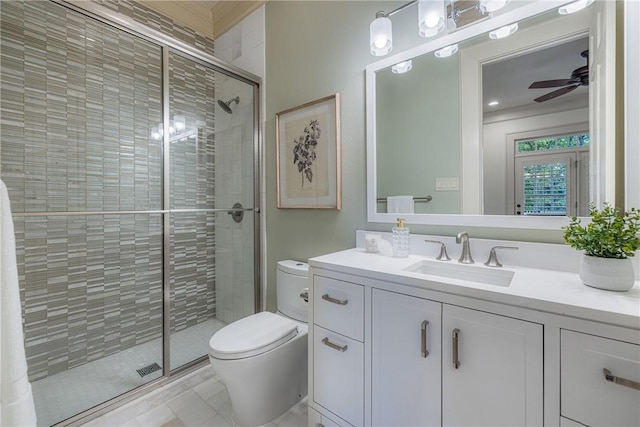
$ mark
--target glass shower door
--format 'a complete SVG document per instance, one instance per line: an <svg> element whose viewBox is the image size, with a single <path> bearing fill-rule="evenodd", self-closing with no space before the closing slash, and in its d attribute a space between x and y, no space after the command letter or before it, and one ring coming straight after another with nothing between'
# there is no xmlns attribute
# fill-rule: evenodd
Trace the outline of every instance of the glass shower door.
<svg viewBox="0 0 640 427"><path fill-rule="evenodd" d="M170 115L168 144L169 160L169 215L168 219L170 296L170 369L175 369L206 356L210 337L224 325L255 312L256 282L254 190L256 181L254 162L255 155L254 86L187 56L171 51L169 55L168 80Z"/></svg>
<svg viewBox="0 0 640 427"><path fill-rule="evenodd" d="M52 2L0 1L2 114L0 131L1 175L9 190L15 227L20 289L24 312L24 330L29 379L33 388L39 425L52 425L160 377L163 373L147 367L162 363L162 230L162 145L149 137L149 126L162 120L162 47Z"/></svg>

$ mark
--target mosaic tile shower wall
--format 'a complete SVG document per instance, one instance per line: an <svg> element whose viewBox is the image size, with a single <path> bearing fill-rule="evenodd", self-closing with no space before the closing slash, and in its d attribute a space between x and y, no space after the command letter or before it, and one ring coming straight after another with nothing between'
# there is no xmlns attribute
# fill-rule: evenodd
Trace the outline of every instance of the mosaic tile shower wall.
<svg viewBox="0 0 640 427"><path fill-rule="evenodd" d="M175 130L170 139L170 209L216 209L214 189L215 181L214 109L215 75L212 69L171 52L169 56L169 103ZM214 285L216 276L214 247L215 235L215 213L172 213L171 264L171 334L215 316L215 290Z"/></svg>
<svg viewBox="0 0 640 427"><path fill-rule="evenodd" d="M58 213L161 210L161 143L150 138L150 129L161 122L161 51L158 46L47 1L0 1L1 49L0 174L8 187L13 212ZM162 215L142 214L31 216L15 218L20 286L25 316L25 338L31 382L161 336L162 332ZM205 215L173 219L172 264L174 307L172 329L178 330L215 316L214 217ZM175 31L198 47L210 47L209 40L163 19L130 2L111 3L114 8L129 10L136 19L147 19L165 31ZM199 139L205 154L197 159L202 169L184 166L196 174L183 177L204 182L214 173L206 163L214 155L204 142L213 143L205 131ZM184 84L176 92L193 90ZM213 127L212 118L204 119L208 126ZM213 193L204 198L212 203Z"/></svg>

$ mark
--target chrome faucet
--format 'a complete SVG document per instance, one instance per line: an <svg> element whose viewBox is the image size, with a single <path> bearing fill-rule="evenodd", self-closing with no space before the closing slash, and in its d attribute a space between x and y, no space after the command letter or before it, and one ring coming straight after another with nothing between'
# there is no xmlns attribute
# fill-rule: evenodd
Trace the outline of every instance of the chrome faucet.
<svg viewBox="0 0 640 427"><path fill-rule="evenodd" d="M466 231L462 231L457 234L456 239L456 243L458 244L462 243L463 247L462 248L462 252L458 261L459 263L468 264L473 264L474 262L471 253L470 247L469 236Z"/></svg>

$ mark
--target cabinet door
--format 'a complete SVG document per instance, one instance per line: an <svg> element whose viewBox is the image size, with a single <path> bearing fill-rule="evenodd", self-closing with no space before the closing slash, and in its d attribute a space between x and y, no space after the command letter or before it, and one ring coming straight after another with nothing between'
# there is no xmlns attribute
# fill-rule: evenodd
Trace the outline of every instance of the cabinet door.
<svg viewBox="0 0 640 427"><path fill-rule="evenodd" d="M314 378L313 389L313 397L315 402L345 420L352 425L359 426L363 425L364 411L364 370L363 366L364 354L364 345L360 342L315 325L314 330L313 355L313 374Z"/></svg>
<svg viewBox="0 0 640 427"><path fill-rule="evenodd" d="M431 301L395 293L374 289L372 293L372 422L373 426L439 426L441 422L441 304Z"/></svg>
<svg viewBox="0 0 640 427"><path fill-rule="evenodd" d="M565 330L561 330L561 414L584 425L593 426L605 426L630 427L640 425L640 345Z"/></svg>
<svg viewBox="0 0 640 427"><path fill-rule="evenodd" d="M454 306L443 305L443 426L531 426L543 424L543 330L542 325Z"/></svg>

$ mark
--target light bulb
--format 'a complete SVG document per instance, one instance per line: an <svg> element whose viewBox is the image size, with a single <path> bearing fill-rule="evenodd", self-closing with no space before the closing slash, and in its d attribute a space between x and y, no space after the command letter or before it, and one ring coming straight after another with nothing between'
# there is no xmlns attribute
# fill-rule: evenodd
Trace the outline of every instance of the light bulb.
<svg viewBox="0 0 640 427"><path fill-rule="evenodd" d="M375 56L382 56L388 54L392 49L392 24L390 18L383 16L379 16L370 25L370 53Z"/></svg>
<svg viewBox="0 0 640 427"><path fill-rule="evenodd" d="M445 15L444 0L420 0L418 3L418 16L419 34L423 37L432 37L436 35L445 28Z"/></svg>
<svg viewBox="0 0 640 427"><path fill-rule="evenodd" d="M379 49L382 49L387 43L387 39L383 37L378 37L374 42L375 47Z"/></svg>

